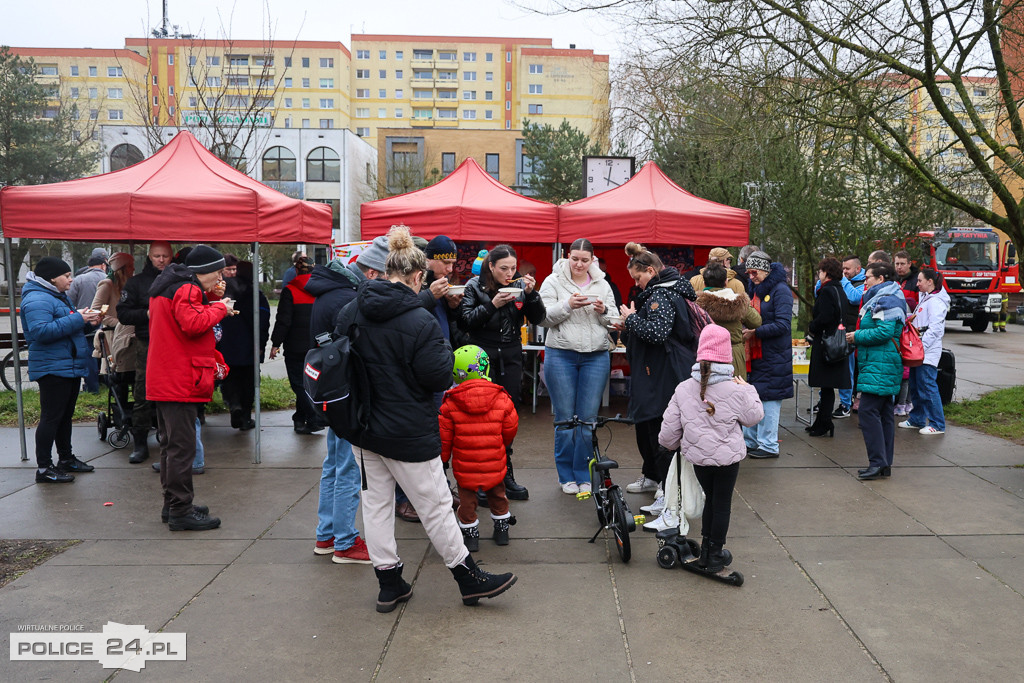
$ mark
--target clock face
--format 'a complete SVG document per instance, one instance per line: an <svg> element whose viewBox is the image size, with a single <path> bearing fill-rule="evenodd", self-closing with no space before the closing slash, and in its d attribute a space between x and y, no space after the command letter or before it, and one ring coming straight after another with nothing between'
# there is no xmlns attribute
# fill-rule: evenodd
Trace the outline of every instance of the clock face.
<svg viewBox="0 0 1024 683"><path fill-rule="evenodd" d="M584 157L584 176L583 180L584 196L589 197L620 186L630 179L633 173L634 161L633 157Z"/></svg>

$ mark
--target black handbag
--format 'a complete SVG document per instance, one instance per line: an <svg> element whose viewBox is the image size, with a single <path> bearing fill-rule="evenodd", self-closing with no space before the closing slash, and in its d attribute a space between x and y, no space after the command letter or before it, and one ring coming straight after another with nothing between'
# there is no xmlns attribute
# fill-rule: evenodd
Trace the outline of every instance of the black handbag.
<svg viewBox="0 0 1024 683"><path fill-rule="evenodd" d="M852 352L852 347L847 341L845 328L841 321L835 331L823 335L821 347L823 354L823 358L826 364L834 365L845 361ZM841 301L839 311L843 310Z"/></svg>

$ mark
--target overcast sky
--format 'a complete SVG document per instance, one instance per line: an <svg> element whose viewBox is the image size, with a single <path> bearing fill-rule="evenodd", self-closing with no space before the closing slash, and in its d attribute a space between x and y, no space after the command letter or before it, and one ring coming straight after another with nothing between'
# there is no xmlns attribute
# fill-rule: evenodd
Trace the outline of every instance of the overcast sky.
<svg viewBox="0 0 1024 683"><path fill-rule="evenodd" d="M334 0L168 0L170 24L179 26L182 33L193 33L208 38L223 37L225 29L233 39L257 39L270 36L278 40L337 40L349 47L352 33L551 38L555 48L566 48L571 44L615 57L619 51L619 34L614 24L592 15L544 16L523 10L520 5L545 6L547 0L437 0ZM143 37L161 22L162 0L107 0L96 4L73 0L46 0L40 3L4 1L0 16L0 44L23 47L76 47L111 48L124 47L124 37Z"/></svg>

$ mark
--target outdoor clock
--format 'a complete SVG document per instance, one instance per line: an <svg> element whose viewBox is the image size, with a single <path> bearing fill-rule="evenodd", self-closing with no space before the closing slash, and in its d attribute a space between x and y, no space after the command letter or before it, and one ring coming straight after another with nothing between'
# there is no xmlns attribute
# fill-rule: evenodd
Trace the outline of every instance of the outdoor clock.
<svg viewBox="0 0 1024 683"><path fill-rule="evenodd" d="M589 197L620 186L629 180L634 175L635 157L583 156L583 197Z"/></svg>

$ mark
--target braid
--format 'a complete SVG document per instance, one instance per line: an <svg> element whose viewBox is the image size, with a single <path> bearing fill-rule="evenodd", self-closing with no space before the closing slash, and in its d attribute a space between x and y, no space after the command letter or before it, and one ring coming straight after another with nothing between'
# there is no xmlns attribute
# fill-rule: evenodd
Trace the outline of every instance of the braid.
<svg viewBox="0 0 1024 683"><path fill-rule="evenodd" d="M705 399L705 395L711 371L711 361L700 361L700 372L701 376L700 385L700 398L707 405L706 412L710 415L715 415L715 405Z"/></svg>

